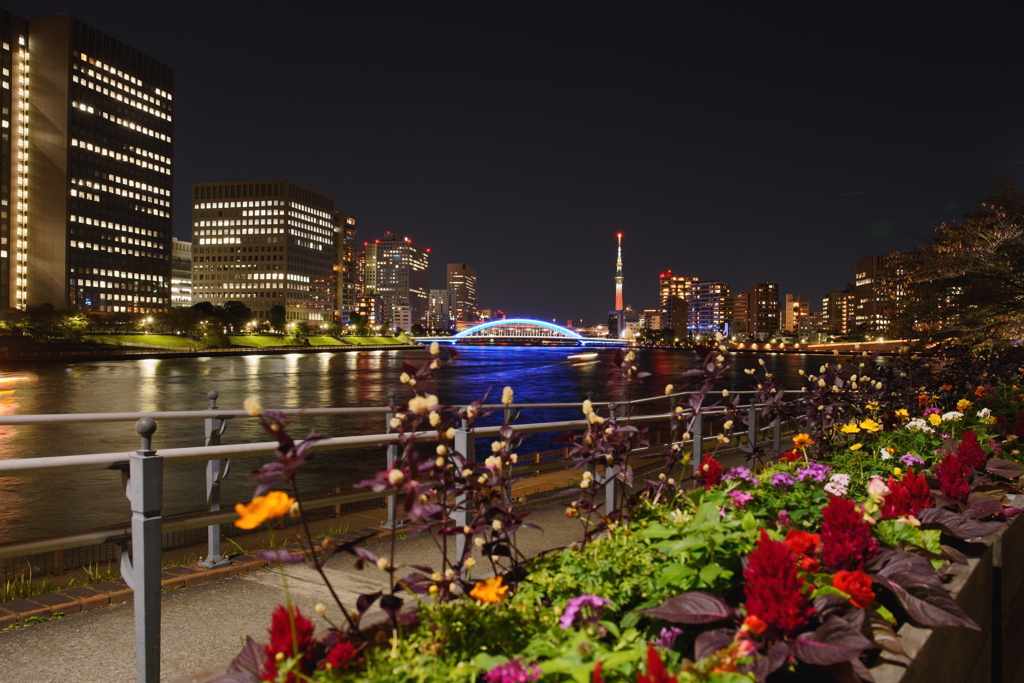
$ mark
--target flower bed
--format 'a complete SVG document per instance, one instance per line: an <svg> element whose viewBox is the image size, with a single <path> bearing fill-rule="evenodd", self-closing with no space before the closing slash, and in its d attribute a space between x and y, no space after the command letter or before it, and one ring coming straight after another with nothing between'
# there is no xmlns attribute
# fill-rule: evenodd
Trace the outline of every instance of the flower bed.
<svg viewBox="0 0 1024 683"><path fill-rule="evenodd" d="M1007 525L1018 511L1008 498L1023 473L1015 440L1024 434L1024 401L1013 382L1021 362L1019 349L982 354L951 347L938 362L903 353L891 367L865 355L823 365L818 374L807 376L801 399L787 402L770 374L751 372L764 419L786 421L799 432L789 453L767 454L747 445L752 466L724 471L712 451L701 456L691 491L673 479L692 456L682 448L695 418L719 420L723 445L746 407L720 387L725 375L724 358L717 349L682 379L697 387L674 412L672 448L666 453L665 470L630 497L620 491L612 511L603 509L607 481L634 485L630 454L646 444L644 430L599 414L587 401L582 406L589 427L573 442L586 470L565 515L581 525L578 543L528 562L517 549L516 532L529 524L505 494L521 440L506 423L480 473L455 450L455 425L479 418L481 400L460 411L445 408L426 390L444 363L435 344L422 367L407 367L401 380L413 390L391 425L401 436L403 459L362 486L398 495L410 522L425 526L439 523L440 566L399 566L356 545L328 548L388 577L391 590L361 597L356 610L319 641L300 610L286 604L273 615L270 645L247 644L225 681L283 680L512 681L550 680L655 682L796 680L985 681L992 670L994 598L1009 641L995 643L1004 680L1012 680L1021 657L1015 627L1024 608L1024 566L1002 563L1024 540L1021 524ZM292 495L277 490L239 508L242 524L254 525L287 511L303 514L294 475L310 456L288 436L284 416L264 412L263 423L280 444L278 459L261 470L259 494L283 483ZM380 642L369 643L357 626L375 604L387 619ZM627 393L641 378L631 353L616 359ZM322 565L321 558L278 550L265 552L268 560ZM415 435L436 430L429 456ZM452 560L447 547L462 537L466 547ZM506 386L501 401L510 406L514 392ZM990 544L967 541L993 535Z"/></svg>

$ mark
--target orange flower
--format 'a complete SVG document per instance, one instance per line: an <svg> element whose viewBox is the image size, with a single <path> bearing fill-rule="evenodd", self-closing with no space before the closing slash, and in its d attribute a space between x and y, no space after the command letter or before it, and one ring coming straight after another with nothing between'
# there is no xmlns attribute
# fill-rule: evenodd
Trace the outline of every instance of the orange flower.
<svg viewBox="0 0 1024 683"><path fill-rule="evenodd" d="M766 631L768 624L760 618L755 615L749 615L744 620L741 629L755 635L761 635Z"/></svg>
<svg viewBox="0 0 1024 683"><path fill-rule="evenodd" d="M808 446L812 445L816 442L809 436L811 435L804 433L800 433L795 436L793 440L793 444L794 448L804 448Z"/></svg>
<svg viewBox="0 0 1024 683"><path fill-rule="evenodd" d="M944 384L941 386L941 390L944 391L948 392L952 390L953 386L949 384Z"/></svg>
<svg viewBox="0 0 1024 683"><path fill-rule="evenodd" d="M923 393L918 395L918 408L924 408L929 403L930 397L928 394Z"/></svg>
<svg viewBox="0 0 1024 683"><path fill-rule="evenodd" d="M474 588L470 591L470 595L481 602L492 603L499 602L510 587L502 585L504 580L500 575L475 584Z"/></svg>
<svg viewBox="0 0 1024 683"><path fill-rule="evenodd" d="M979 385L975 390L974 393L976 397L982 397L985 395L985 391L984 387Z"/></svg>
<svg viewBox="0 0 1024 683"><path fill-rule="evenodd" d="M288 513L295 501L283 491L272 491L263 496L256 497L248 504L237 503L234 509L240 518L234 522L235 526L241 529L251 530L259 526L266 520L280 517Z"/></svg>

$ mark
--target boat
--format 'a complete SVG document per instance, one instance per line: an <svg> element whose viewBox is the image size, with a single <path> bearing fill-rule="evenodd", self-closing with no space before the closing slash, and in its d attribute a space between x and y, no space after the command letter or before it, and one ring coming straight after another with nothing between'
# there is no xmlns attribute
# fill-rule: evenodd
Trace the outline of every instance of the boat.
<svg viewBox="0 0 1024 683"><path fill-rule="evenodd" d="M588 353L584 353L569 355L566 359L573 360L590 360L598 357L599 354L596 352L590 352Z"/></svg>

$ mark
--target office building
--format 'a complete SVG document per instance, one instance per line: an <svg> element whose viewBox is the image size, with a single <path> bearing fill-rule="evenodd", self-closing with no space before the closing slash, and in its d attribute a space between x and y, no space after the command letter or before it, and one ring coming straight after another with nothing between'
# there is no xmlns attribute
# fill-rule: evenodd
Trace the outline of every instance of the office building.
<svg viewBox="0 0 1024 683"><path fill-rule="evenodd" d="M429 295L429 305L427 317L427 329L431 331L446 332L456 329L458 294L456 290L448 289L440 290L432 289Z"/></svg>
<svg viewBox="0 0 1024 683"><path fill-rule="evenodd" d="M769 338L776 334L780 331L781 323L779 300L779 291L777 283L753 283L750 288L749 309L749 332L763 338Z"/></svg>
<svg viewBox="0 0 1024 683"><path fill-rule="evenodd" d="M334 317L342 324L348 324L351 315L355 310L356 298L357 263L356 246L356 220L339 212L333 211L333 222L336 235L336 249L334 265L334 280L336 288Z"/></svg>
<svg viewBox="0 0 1024 683"><path fill-rule="evenodd" d="M853 330L855 309L853 285L848 285L846 289L832 291L823 296L822 325L823 331L835 336L847 334Z"/></svg>
<svg viewBox="0 0 1024 683"><path fill-rule="evenodd" d="M674 275L672 269L668 271L659 275L659 299L662 309L662 329L674 329L680 338L685 337L688 321L688 304L691 293L692 287L700 281L698 276Z"/></svg>
<svg viewBox="0 0 1024 683"><path fill-rule="evenodd" d="M3 172L0 189L0 303L19 308L44 304L103 312L155 312L170 307L175 72L171 68L69 16L61 15L25 20L0 9L0 58L3 70L2 144Z"/></svg>
<svg viewBox="0 0 1024 683"><path fill-rule="evenodd" d="M658 331L662 329L662 311L659 309L646 309L643 314L644 329L648 331Z"/></svg>
<svg viewBox="0 0 1024 683"><path fill-rule="evenodd" d="M884 332L888 330L891 316L890 298L884 288L882 280L889 272L886 262L887 256L878 255L864 258L857 261L855 266L854 317L854 327L865 332Z"/></svg>
<svg viewBox="0 0 1024 683"><path fill-rule="evenodd" d="M284 306L288 323L303 322L318 324L333 320L336 235L334 223L334 201L331 197L286 180L197 184L193 186L193 297L196 302L207 301L218 305L231 300L244 303L260 318L267 318L273 305Z"/></svg>
<svg viewBox="0 0 1024 683"><path fill-rule="evenodd" d="M719 332L725 335L729 334L731 329L733 304L730 285L723 282L714 281L710 282L700 282L692 286L688 316L689 322L688 326L690 334L697 336L712 336Z"/></svg>
<svg viewBox="0 0 1024 683"><path fill-rule="evenodd" d="M750 292L745 290L736 293L733 298L732 334L749 334Z"/></svg>
<svg viewBox="0 0 1024 683"><path fill-rule="evenodd" d="M800 321L809 315L809 304L798 295L787 294L785 297L785 303L783 309L783 317L782 330L790 332L798 332Z"/></svg>
<svg viewBox="0 0 1024 683"><path fill-rule="evenodd" d="M407 335L411 333L413 324L412 315L412 307L405 305L397 305L392 307L391 312L392 317L391 324L395 332L405 332Z"/></svg>
<svg viewBox="0 0 1024 683"><path fill-rule="evenodd" d="M189 307L193 305L192 292L192 243L172 238L171 307Z"/></svg>
<svg viewBox="0 0 1024 683"><path fill-rule="evenodd" d="M382 303L381 322L386 324L394 321L393 312L397 306L408 306L411 310L411 324L425 324L429 295L428 279L429 251L413 243L410 238L397 235L389 232L385 237L367 244L365 266L365 294L379 297Z"/></svg>
<svg viewBox="0 0 1024 683"><path fill-rule="evenodd" d="M375 327L382 325L382 311L383 305L380 298L376 296L366 294L357 296L355 310L364 320L366 324Z"/></svg>
<svg viewBox="0 0 1024 683"><path fill-rule="evenodd" d="M456 292L457 301L456 308L456 320L468 322L477 321L478 302L477 271L465 264L449 263L446 269L446 288Z"/></svg>

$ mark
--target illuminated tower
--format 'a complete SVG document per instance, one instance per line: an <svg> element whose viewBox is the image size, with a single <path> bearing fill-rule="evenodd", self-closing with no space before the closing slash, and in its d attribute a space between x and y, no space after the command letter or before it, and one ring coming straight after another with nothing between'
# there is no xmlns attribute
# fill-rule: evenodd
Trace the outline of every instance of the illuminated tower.
<svg viewBox="0 0 1024 683"><path fill-rule="evenodd" d="M615 310L620 311L624 310L623 295L622 253L621 245L622 233L617 233L618 243L618 249L616 266L615 287Z"/></svg>

